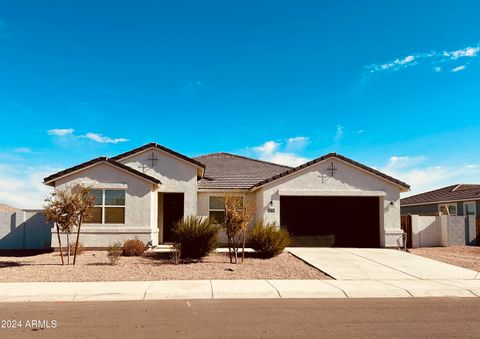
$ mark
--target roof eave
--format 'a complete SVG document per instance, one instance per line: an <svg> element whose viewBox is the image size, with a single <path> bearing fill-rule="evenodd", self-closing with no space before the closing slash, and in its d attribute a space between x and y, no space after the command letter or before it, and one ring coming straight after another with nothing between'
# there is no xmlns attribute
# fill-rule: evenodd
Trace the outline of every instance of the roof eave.
<svg viewBox="0 0 480 339"><path fill-rule="evenodd" d="M372 168L357 162L353 160L336 153L330 153L328 154L310 161L306 163L291 169L285 171L272 177L259 182L251 187L251 191L255 191L263 186L268 184L281 178L297 172L304 169L321 162L331 158L335 158L357 168L388 182L400 188L400 192L406 192L410 191L410 186L402 181L398 180Z"/></svg>
<svg viewBox="0 0 480 339"><path fill-rule="evenodd" d="M162 184L160 180L143 173L139 172L132 168L118 162L114 160L104 157L100 157L72 167L56 173L44 178L43 183L48 186L55 187L55 182L61 179L72 175L98 165L102 163L105 163L115 167L129 174L156 185Z"/></svg>
<svg viewBox="0 0 480 339"><path fill-rule="evenodd" d="M205 168L206 166L202 163L166 147L153 142L147 144L126 152L120 154L111 158L116 161L127 159L139 153L147 151L153 148L162 151L171 155L183 161L185 161L199 169L198 172L200 176L204 176Z"/></svg>

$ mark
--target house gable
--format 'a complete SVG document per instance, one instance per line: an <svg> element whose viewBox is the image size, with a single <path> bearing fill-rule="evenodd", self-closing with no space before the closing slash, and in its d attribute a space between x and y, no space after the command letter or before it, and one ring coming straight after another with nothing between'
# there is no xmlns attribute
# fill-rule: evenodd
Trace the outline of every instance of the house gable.
<svg viewBox="0 0 480 339"><path fill-rule="evenodd" d="M337 158L328 158L297 171L268 182L259 187L265 191L273 189L278 190L287 195L289 191L293 192L298 191L307 196L309 191L314 195L329 195L329 191L333 196L338 192L351 192L357 195L366 195L370 192L380 195L385 195L380 192L391 192L398 196L400 191L398 185L359 168L349 163ZM332 165L334 170L332 176Z"/></svg>
<svg viewBox="0 0 480 339"><path fill-rule="evenodd" d="M130 151L123 153L112 158L112 159L126 164L128 163L132 163L132 158L138 158L139 155L146 153L150 151L155 151L161 154L166 155L191 165L197 169L198 175L200 177L202 177L205 169L205 165L198 161L156 143L150 143L134 149Z"/></svg>
<svg viewBox="0 0 480 339"><path fill-rule="evenodd" d="M56 182L61 179L69 177L76 173L84 171L90 168L95 167L101 164L105 164L116 168L131 175L138 177L142 179L150 182L154 184L160 184L160 180L138 171L132 168L113 160L106 157L99 157L64 170L56 173L44 178L44 184L51 186L56 186Z"/></svg>
<svg viewBox="0 0 480 339"><path fill-rule="evenodd" d="M153 177L162 182L162 186L166 187L183 183L191 183L196 184L199 173L199 167L193 164L155 147L149 147L151 148L146 148L139 152L132 154L117 161L129 167Z"/></svg>
<svg viewBox="0 0 480 339"><path fill-rule="evenodd" d="M336 153L329 153L329 154L313 160L301 165L283 172L265 180L261 181L252 187L252 190L255 190L274 181L287 177L293 176L298 173L307 171L310 168L315 167L319 164L326 163L329 161L333 161L343 163L357 170L365 173L371 176L387 182L399 188L403 193L410 189L409 185L399 180L385 174L379 171ZM322 174L326 176L326 173Z"/></svg>

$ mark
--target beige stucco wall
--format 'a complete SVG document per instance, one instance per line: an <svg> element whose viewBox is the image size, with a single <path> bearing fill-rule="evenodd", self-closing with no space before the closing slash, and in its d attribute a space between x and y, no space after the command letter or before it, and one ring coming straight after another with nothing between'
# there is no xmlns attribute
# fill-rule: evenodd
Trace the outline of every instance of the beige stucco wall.
<svg viewBox="0 0 480 339"><path fill-rule="evenodd" d="M90 185L96 188L122 188L126 189L125 225L85 224L82 228L82 242L89 247L103 247L114 241L122 241L133 238L138 238L146 242L151 241L154 246L158 244L159 233L162 219L162 211L158 212L158 192L184 193L184 215L193 215L197 214L197 166L159 150L153 148L119 161L126 165L160 180L161 184L155 185L107 163L102 163L56 181L56 187L62 187L79 183ZM149 159L153 151L158 159L153 168ZM55 233L51 243L55 247L59 245ZM145 170L141 169L142 164L148 166Z"/></svg>
<svg viewBox="0 0 480 339"><path fill-rule="evenodd" d="M119 161L141 172L143 171L141 167L143 165L149 166L144 173L161 180L161 184L158 187L157 192L161 192L184 193L184 215L195 215L197 212L197 168L195 165L154 148L152 148L136 154L133 156ZM152 155L152 151L158 159L153 167L151 161L147 159ZM157 200L151 202L156 211ZM154 217L157 218L156 214Z"/></svg>
<svg viewBox="0 0 480 339"><path fill-rule="evenodd" d="M371 195L380 197L380 222L381 246L399 246L398 242L401 237L400 216L400 188L393 184L338 159L329 159L272 182L264 186L256 191L257 217L269 221L280 221L280 198L281 194L290 195L341 195L360 196ZM327 168L333 162L337 170L332 178ZM274 212L268 212L268 204L273 201ZM392 207L389 202L395 203ZM348 212L348 205L345 210Z"/></svg>
<svg viewBox="0 0 480 339"><path fill-rule="evenodd" d="M202 216L206 217L209 216L209 196L223 196L225 192L219 191L213 192L198 192L198 199L197 212L198 216ZM256 199L256 194L249 192L240 191L235 194L243 196L245 200L254 203ZM220 236L220 240L223 244L227 242L226 236L222 230ZM250 226L252 228L255 219Z"/></svg>
<svg viewBox="0 0 480 339"><path fill-rule="evenodd" d="M439 217L431 216L424 216L412 215L412 235L411 233L412 241L412 247L415 248L420 247L424 247L439 246L441 243L441 227Z"/></svg>
<svg viewBox="0 0 480 339"><path fill-rule="evenodd" d="M158 237L158 230L156 224L156 220L152 219L151 203L153 193L156 189L155 185L107 163L101 163L97 165L72 174L56 181L56 188L63 188L70 185L81 184L92 186L94 188L102 188L106 189L110 188L125 189L126 193L125 198L125 224L86 224L82 225L82 243L88 247L104 247L113 241L119 241L134 238L138 238L144 241L148 241L153 238ZM52 230L52 246L57 248L58 242L55 230Z"/></svg>

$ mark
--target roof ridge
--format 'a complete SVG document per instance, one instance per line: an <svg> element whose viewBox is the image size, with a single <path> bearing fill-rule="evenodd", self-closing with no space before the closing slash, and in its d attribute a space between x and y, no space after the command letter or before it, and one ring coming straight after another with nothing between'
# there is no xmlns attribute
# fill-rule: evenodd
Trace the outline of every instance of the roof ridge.
<svg viewBox="0 0 480 339"><path fill-rule="evenodd" d="M407 197L401 199L402 206L407 206L421 204L435 204L439 202L452 202L459 201L478 200L480 195L480 184L453 184L436 189L424 192L414 195Z"/></svg>
<svg viewBox="0 0 480 339"><path fill-rule="evenodd" d="M205 169L205 165L201 163L193 158L189 157L171 149L159 144L155 142L151 142L138 147L131 150L117 155L110 158L116 161L145 150L149 148L154 147L169 154L194 164L199 167Z"/></svg>
<svg viewBox="0 0 480 339"><path fill-rule="evenodd" d="M224 155L232 156L237 158L249 160L267 164L288 169L291 169L292 167L285 165L283 165L267 161L253 158L236 154L227 152L212 152L214 153L210 153L196 157L193 159L215 155L223 154Z"/></svg>
<svg viewBox="0 0 480 339"><path fill-rule="evenodd" d="M450 185L435 189L428 191L423 192L410 196L400 199L402 200L407 199L420 196L421 195L427 194L444 190L448 189L452 187L455 189L456 188L460 185L458 184L452 184L454 185ZM454 190L449 190L449 192L452 192Z"/></svg>

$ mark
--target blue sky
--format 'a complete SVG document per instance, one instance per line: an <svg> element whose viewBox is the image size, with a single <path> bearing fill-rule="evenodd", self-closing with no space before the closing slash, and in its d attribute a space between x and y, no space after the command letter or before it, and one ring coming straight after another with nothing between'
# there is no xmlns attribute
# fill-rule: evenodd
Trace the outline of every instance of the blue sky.
<svg viewBox="0 0 480 339"><path fill-rule="evenodd" d="M231 1L20 1L0 1L0 113L0 202L20 207L40 207L47 189L41 183L43 176L101 155L113 155L153 141L190 156L219 151L226 151L293 165L335 151L386 172L410 183L414 193L456 182L480 182L479 142L480 138L480 33L478 1Z"/></svg>

